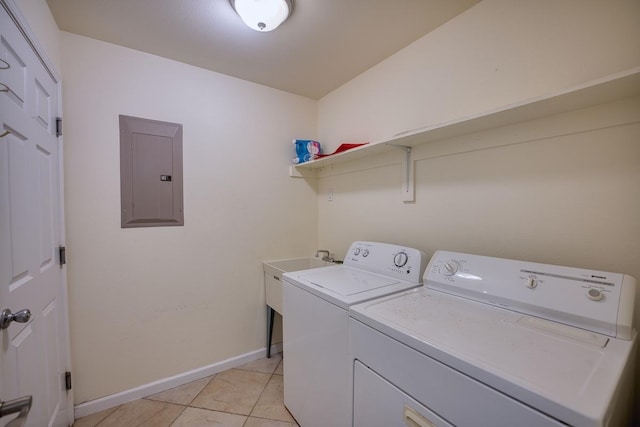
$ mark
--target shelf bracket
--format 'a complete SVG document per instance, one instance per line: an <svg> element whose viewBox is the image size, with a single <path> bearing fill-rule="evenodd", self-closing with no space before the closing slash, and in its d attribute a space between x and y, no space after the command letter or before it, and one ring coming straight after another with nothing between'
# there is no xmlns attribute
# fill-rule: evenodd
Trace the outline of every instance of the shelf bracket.
<svg viewBox="0 0 640 427"><path fill-rule="evenodd" d="M386 144L388 145L402 150L405 152L404 169L404 179L402 191L402 201L405 203L410 203L415 202L415 195L414 186L415 180L414 167L412 157L412 149L410 146L406 146L393 144Z"/></svg>

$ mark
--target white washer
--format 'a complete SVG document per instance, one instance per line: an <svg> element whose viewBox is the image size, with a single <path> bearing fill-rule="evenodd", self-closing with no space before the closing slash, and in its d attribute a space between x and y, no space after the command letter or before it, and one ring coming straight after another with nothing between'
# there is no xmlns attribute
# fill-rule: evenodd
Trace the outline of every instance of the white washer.
<svg viewBox="0 0 640 427"><path fill-rule="evenodd" d="M423 287L351 307L349 330L354 384L353 425L357 427L430 426L578 426L583 427L628 425L637 332L631 328L636 283L632 277L620 274L438 251L426 269Z"/></svg>
<svg viewBox="0 0 640 427"><path fill-rule="evenodd" d="M300 425L306 427L342 427L350 425L351 394L349 390L350 361L348 350L348 309L350 305L420 286L427 259L421 251L401 246L370 242L353 242L345 258L345 264L283 274L283 308L284 368L284 403Z"/></svg>

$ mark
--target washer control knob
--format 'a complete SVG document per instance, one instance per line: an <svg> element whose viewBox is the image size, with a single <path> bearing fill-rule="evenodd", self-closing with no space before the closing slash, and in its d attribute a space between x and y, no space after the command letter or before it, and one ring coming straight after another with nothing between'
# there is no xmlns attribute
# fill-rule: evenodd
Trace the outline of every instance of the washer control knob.
<svg viewBox="0 0 640 427"><path fill-rule="evenodd" d="M535 289L537 286L537 280L534 278L527 278L526 281L526 287L530 289Z"/></svg>
<svg viewBox="0 0 640 427"><path fill-rule="evenodd" d="M445 276L452 276L456 274L459 269L459 266L457 262L453 261L448 261L443 265L441 269L441 273Z"/></svg>
<svg viewBox="0 0 640 427"><path fill-rule="evenodd" d="M406 265L408 261L408 255L404 252L398 252L394 257L394 265L397 267L402 267Z"/></svg>
<svg viewBox="0 0 640 427"><path fill-rule="evenodd" d="M356 255L356 256L360 254L361 251L360 248L355 248L354 251L354 255Z"/></svg>
<svg viewBox="0 0 640 427"><path fill-rule="evenodd" d="M363 257L367 257L369 255L369 251L368 249L364 249L362 252Z"/></svg>
<svg viewBox="0 0 640 427"><path fill-rule="evenodd" d="M603 299L604 298L604 294L599 290L594 288L592 288L587 291L587 297L592 300L594 301L598 301Z"/></svg>

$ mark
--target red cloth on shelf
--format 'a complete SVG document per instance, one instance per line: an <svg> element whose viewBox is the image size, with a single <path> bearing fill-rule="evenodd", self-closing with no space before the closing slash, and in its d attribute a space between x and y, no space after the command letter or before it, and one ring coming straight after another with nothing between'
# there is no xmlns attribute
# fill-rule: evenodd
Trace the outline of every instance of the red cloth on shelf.
<svg viewBox="0 0 640 427"><path fill-rule="evenodd" d="M314 159L318 159L324 157L330 156L336 154L364 145L368 144L368 142L364 142L366 143L344 143L339 146L333 153L327 154L314 154Z"/></svg>

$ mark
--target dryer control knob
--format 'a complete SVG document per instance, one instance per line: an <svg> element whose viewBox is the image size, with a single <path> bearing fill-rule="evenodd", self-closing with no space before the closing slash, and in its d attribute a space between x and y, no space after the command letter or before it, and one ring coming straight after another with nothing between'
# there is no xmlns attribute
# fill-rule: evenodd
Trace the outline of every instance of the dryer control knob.
<svg viewBox="0 0 640 427"><path fill-rule="evenodd" d="M406 265L408 261L408 255L404 252L398 252L394 257L394 265L397 267L402 267Z"/></svg>
<svg viewBox="0 0 640 427"><path fill-rule="evenodd" d="M534 278L530 278L526 279L526 287L530 289L535 289L537 286L537 280Z"/></svg>
<svg viewBox="0 0 640 427"><path fill-rule="evenodd" d="M354 255L357 255L355 256L359 255L361 250L359 249L361 248L355 248L354 251Z"/></svg>
<svg viewBox="0 0 640 427"><path fill-rule="evenodd" d="M363 257L367 257L369 255L369 251L368 249L364 249L362 253Z"/></svg>
<svg viewBox="0 0 640 427"><path fill-rule="evenodd" d="M453 261L448 261L443 265L441 269L440 268L441 272L444 276L452 276L456 274L459 269L459 266L457 262Z"/></svg>
<svg viewBox="0 0 640 427"><path fill-rule="evenodd" d="M587 297L592 300L594 301L598 301L603 299L604 298L604 294L599 290L594 288L592 288L587 291Z"/></svg>

